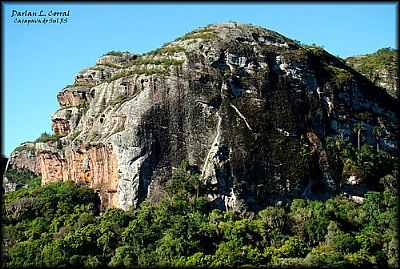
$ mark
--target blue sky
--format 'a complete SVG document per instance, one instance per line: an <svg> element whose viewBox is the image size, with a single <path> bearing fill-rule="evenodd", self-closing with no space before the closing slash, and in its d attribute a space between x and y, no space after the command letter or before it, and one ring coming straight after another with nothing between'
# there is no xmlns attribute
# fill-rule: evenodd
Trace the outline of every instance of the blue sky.
<svg viewBox="0 0 400 269"><path fill-rule="evenodd" d="M127 51L141 53L154 49L198 27L231 20L259 25L278 32L290 38L299 40L304 43L315 43L321 45L332 54L344 57L372 52L383 47L397 48L396 39L396 3L372 4L307 4L303 3L267 4L159 4L52 4L48 2L44 4L25 4L3 3L3 51L4 55L3 130L3 154L8 156L15 147L25 141L32 141L45 131L51 133L51 114L59 108L56 98L57 93L67 84L72 84L74 76L80 69L93 65L98 57L111 50ZM11 18L12 10L25 11L71 10L67 24L33 24L27 25L14 23L14 18Z"/></svg>

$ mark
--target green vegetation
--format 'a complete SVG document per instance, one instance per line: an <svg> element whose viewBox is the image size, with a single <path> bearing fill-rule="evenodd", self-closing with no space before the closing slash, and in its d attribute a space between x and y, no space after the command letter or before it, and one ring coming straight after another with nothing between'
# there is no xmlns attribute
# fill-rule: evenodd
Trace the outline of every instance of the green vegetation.
<svg viewBox="0 0 400 269"><path fill-rule="evenodd" d="M184 52L185 50L183 47L179 46L171 46L170 44L168 47L166 43L163 47L156 49L148 53L148 54L159 55L163 54L166 55L174 55L175 53Z"/></svg>
<svg viewBox="0 0 400 269"><path fill-rule="evenodd" d="M239 214L213 209L204 197L205 191L199 180L199 174L193 171L187 162L183 162L175 171L166 188L166 193L156 205L145 201L136 209L125 211L118 209L107 209L103 214L99 215L99 197L90 189L70 182L56 183L19 190L5 195L4 235L6 265L10 267L45 266L84 267L109 266L113 267L152 266L180 267L184 266L207 267L232 266L362 266L375 267L394 266L398 259L397 196L389 175L384 179L385 183L381 192L368 192L361 204L343 196L337 196L324 202L296 199L286 206L270 206L254 214ZM378 154L364 144L359 152L342 140L331 138L326 142L329 154L338 159L355 158L355 166L365 162L370 155ZM370 160L375 168L364 171L368 176L379 177L394 168L381 165L389 160L382 157L382 149L376 159Z"/></svg>
<svg viewBox="0 0 400 269"><path fill-rule="evenodd" d="M81 132L80 130L76 130L71 134L71 138L69 139L73 140L79 136Z"/></svg>
<svg viewBox="0 0 400 269"><path fill-rule="evenodd" d="M229 78L231 76L231 72L229 68L226 68L223 72L223 77L225 80Z"/></svg>
<svg viewBox="0 0 400 269"><path fill-rule="evenodd" d="M98 64L90 68L92 70L104 71L105 69L103 65L98 65Z"/></svg>
<svg viewBox="0 0 400 269"><path fill-rule="evenodd" d="M133 96L125 95L121 95L119 96L110 102L110 105L114 105L123 103L131 99L132 97Z"/></svg>
<svg viewBox="0 0 400 269"><path fill-rule="evenodd" d="M373 134L375 138L377 143L376 144L376 149L378 153L380 151L379 144L381 138L384 130L382 127L378 126L377 126L373 128L372 133Z"/></svg>
<svg viewBox="0 0 400 269"><path fill-rule="evenodd" d="M57 142L60 138L64 136L65 135L52 135L45 132L44 132L33 142L38 143Z"/></svg>
<svg viewBox="0 0 400 269"><path fill-rule="evenodd" d="M28 187L35 187L40 185L41 179L32 173L31 171L27 170L8 169L5 175L10 182L15 182L23 184L27 186Z"/></svg>
<svg viewBox="0 0 400 269"><path fill-rule="evenodd" d="M71 110L67 110L65 114L65 116L66 120L67 120L71 119L72 115L72 111Z"/></svg>
<svg viewBox="0 0 400 269"><path fill-rule="evenodd" d="M345 181L349 176L354 175L366 182L377 182L385 177L389 178L398 174L398 158L381 149L365 144L361 146L361 142L360 143L360 147L358 150L358 141L361 141L361 132L362 124L354 124L354 132L355 140L357 140L357 147L353 146L353 144L338 137L328 137L325 142L328 156L332 170L335 172L337 181L341 183Z"/></svg>
<svg viewBox="0 0 400 269"><path fill-rule="evenodd" d="M396 82L395 78L398 71L398 50L390 48L383 48L374 53L346 58L346 63L352 67L357 71L368 78L372 82L379 87L383 87L385 91L397 99L398 94L396 90Z"/></svg>
<svg viewBox="0 0 400 269"><path fill-rule="evenodd" d="M203 29L201 29L190 32L181 37L178 38L174 41L180 41L192 39L199 39L208 40L216 38L219 35L212 30L205 28Z"/></svg>
<svg viewBox="0 0 400 269"><path fill-rule="evenodd" d="M368 78L373 79L375 74L377 70L381 70L387 68L391 70L391 71L395 71L397 59L397 50L390 48L382 48L374 53L368 54L362 56L354 57L350 57L345 60L354 68L361 73L367 76Z"/></svg>
<svg viewBox="0 0 400 269"><path fill-rule="evenodd" d="M336 66L330 65L327 67L333 72L337 86L339 87L350 80L352 76L351 73L343 69L335 67Z"/></svg>
<svg viewBox="0 0 400 269"><path fill-rule="evenodd" d="M124 52L117 51L111 50L113 51L110 51L104 54L103 56L111 55L112 56L119 56L119 57L123 56Z"/></svg>
<svg viewBox="0 0 400 269"><path fill-rule="evenodd" d="M308 52L312 53L313 55L320 56L324 55L325 51L323 46L320 46L314 43L310 45L302 44L302 47Z"/></svg>
<svg viewBox="0 0 400 269"><path fill-rule="evenodd" d="M22 144L18 146L12 151L15 152L21 151L26 149L26 146L23 144Z"/></svg>
<svg viewBox="0 0 400 269"><path fill-rule="evenodd" d="M110 63L103 63L99 65L104 66L105 66L113 68L118 68L116 69L122 68L122 66L118 64Z"/></svg>
<svg viewBox="0 0 400 269"><path fill-rule="evenodd" d="M163 75L167 73L168 72L167 70L157 69L150 69L139 68L131 70L130 70L117 73L118 74L115 74L109 79L106 81L109 83L120 78L143 74L148 75L158 74Z"/></svg>
<svg viewBox="0 0 400 269"><path fill-rule="evenodd" d="M154 57L149 57L145 58L141 57L129 63L129 66L138 65L145 65L149 64L158 65L167 65L165 66L174 65L180 65L185 61L173 59L172 58L168 58L154 59Z"/></svg>
<svg viewBox="0 0 400 269"><path fill-rule="evenodd" d="M67 85L66 88L69 87L87 87L91 88L91 87L95 86L95 83L91 82L93 83L89 82L74 82L74 84L72 85Z"/></svg>
<svg viewBox="0 0 400 269"><path fill-rule="evenodd" d="M89 141L93 142L93 141L97 140L100 136L101 135L97 132L92 132L89 137L89 139L88 137Z"/></svg>
<svg viewBox="0 0 400 269"><path fill-rule="evenodd" d="M124 72L120 72L112 75L107 81L109 83L120 78L125 77L131 76L135 74L134 72L130 71L122 71Z"/></svg>
<svg viewBox="0 0 400 269"><path fill-rule="evenodd" d="M82 109L85 113L89 108L89 102L88 102L85 100L80 103L79 104L77 107L78 109Z"/></svg>

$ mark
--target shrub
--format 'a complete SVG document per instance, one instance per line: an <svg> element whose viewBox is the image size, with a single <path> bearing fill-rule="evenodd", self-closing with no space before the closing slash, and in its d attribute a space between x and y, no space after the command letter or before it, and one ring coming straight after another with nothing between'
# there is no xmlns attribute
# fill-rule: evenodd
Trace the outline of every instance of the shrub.
<svg viewBox="0 0 400 269"><path fill-rule="evenodd" d="M126 268L131 267L137 265L137 257L132 247L124 245L125 246L121 246L116 249L115 254L111 259L110 263L108 265L111 267L124 267Z"/></svg>
<svg viewBox="0 0 400 269"><path fill-rule="evenodd" d="M305 243L303 241L296 237L289 237L291 238L287 239L281 247L277 249L276 253L280 258L301 257L305 257L309 250Z"/></svg>
<svg viewBox="0 0 400 269"><path fill-rule="evenodd" d="M44 131L35 141L35 143L41 143L54 142L60 139L64 135L51 135L45 132Z"/></svg>
<svg viewBox="0 0 400 269"><path fill-rule="evenodd" d="M109 79L106 81L109 83L120 78L127 77L135 75L139 75L143 74L148 75L158 74L163 75L167 73L167 71L166 70L158 69L142 69L138 68L132 70L121 72L115 74Z"/></svg>
<svg viewBox="0 0 400 269"><path fill-rule="evenodd" d="M312 249L312 251L308 254L304 260L305 265L316 267L314 266L327 266L334 267L346 265L343 258L343 256L341 253L337 252L332 248L328 246L324 245L321 245L317 247Z"/></svg>
<svg viewBox="0 0 400 269"><path fill-rule="evenodd" d="M90 88L96 85L95 84L94 82L79 82L75 81L73 85L69 85L66 87L86 87Z"/></svg>
<svg viewBox="0 0 400 269"><path fill-rule="evenodd" d="M174 55L176 53L183 52L186 50L183 47L179 46L164 46L166 47L159 48L148 53L149 54L158 55L162 54L169 55Z"/></svg>
<svg viewBox="0 0 400 269"><path fill-rule="evenodd" d="M197 39L197 38L205 40L209 40L217 37L218 35L214 31L210 29L205 28L203 29L196 30L186 34L183 36L176 39L175 41L182 41L192 39Z"/></svg>
<svg viewBox="0 0 400 269"><path fill-rule="evenodd" d="M87 111L89 107L89 103L87 101L84 101L80 102L78 106L77 105L78 109L82 109L85 113Z"/></svg>
<svg viewBox="0 0 400 269"><path fill-rule="evenodd" d="M185 61L168 58L162 58L158 59L150 58L138 58L130 63L130 65L145 65L149 64L158 65L168 65L166 66L173 65L180 65Z"/></svg>
<svg viewBox="0 0 400 269"><path fill-rule="evenodd" d="M108 55L115 56L119 56L119 57L123 56L123 52L117 51L111 50L113 51L110 51L104 54L104 56Z"/></svg>

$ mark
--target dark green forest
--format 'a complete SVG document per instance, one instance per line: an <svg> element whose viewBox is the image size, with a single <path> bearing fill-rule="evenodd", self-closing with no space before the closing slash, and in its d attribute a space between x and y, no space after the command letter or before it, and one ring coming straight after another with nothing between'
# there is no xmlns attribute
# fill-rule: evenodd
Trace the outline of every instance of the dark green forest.
<svg viewBox="0 0 400 269"><path fill-rule="evenodd" d="M199 183L199 175L191 170L187 162L183 162L173 175L166 189L167 195L156 204L145 201L136 209L124 210L113 208L101 211L99 198L95 192L87 187L68 182L51 183L40 187L40 178L25 179L29 187L5 194L3 221L4 260L7 267L152 267L156 266L177 267L211 267L232 266L236 267L291 266L317 266L322 267L365 266L369 268L396 267L399 258L397 220L398 201L396 179L397 175L396 158L381 149L366 145L357 148L339 139L328 139L326 143L328 154L333 161L339 180L357 172L370 182L376 182L376 190L365 193L363 202L356 202L340 193L325 201L297 199L281 206L269 206L258 212L236 213L213 208L204 197L204 191Z"/></svg>

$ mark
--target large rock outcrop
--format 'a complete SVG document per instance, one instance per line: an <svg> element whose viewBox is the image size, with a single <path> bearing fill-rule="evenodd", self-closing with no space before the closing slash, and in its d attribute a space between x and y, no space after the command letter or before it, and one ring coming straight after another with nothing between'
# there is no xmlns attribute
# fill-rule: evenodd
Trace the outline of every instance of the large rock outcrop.
<svg viewBox="0 0 400 269"><path fill-rule="evenodd" d="M36 151L36 147L35 143L28 142L22 144L15 149L14 150L11 155L8 164L8 169L25 170L37 175L41 174L41 170L40 165L38 161Z"/></svg>
<svg viewBox="0 0 400 269"><path fill-rule="evenodd" d="M235 23L224 23L201 28L167 44L158 50L142 55L115 52L98 60L95 66L81 71L76 78L76 83L62 90L58 96L60 108L53 116L53 130L59 139L36 146L35 165L39 164L44 183L61 180L84 182L99 192L104 205L123 208L134 207L145 198L157 199L175 167L186 160L201 173L201 181L208 189L207 197L223 208L237 210L260 208L266 204L303 195L312 195L314 183L323 186L326 193L337 190L339 183L331 174L323 143L324 137L337 135L353 139L352 126L361 120L366 126L365 143L375 143L371 129L379 124L385 131L381 140L382 146L392 151L396 150L398 138L394 135L397 122L397 101L387 94L376 91L376 86L337 58L319 48L302 46L278 33L254 26ZM311 174L306 171L303 157L299 152L305 140L314 157L316 173Z"/></svg>

